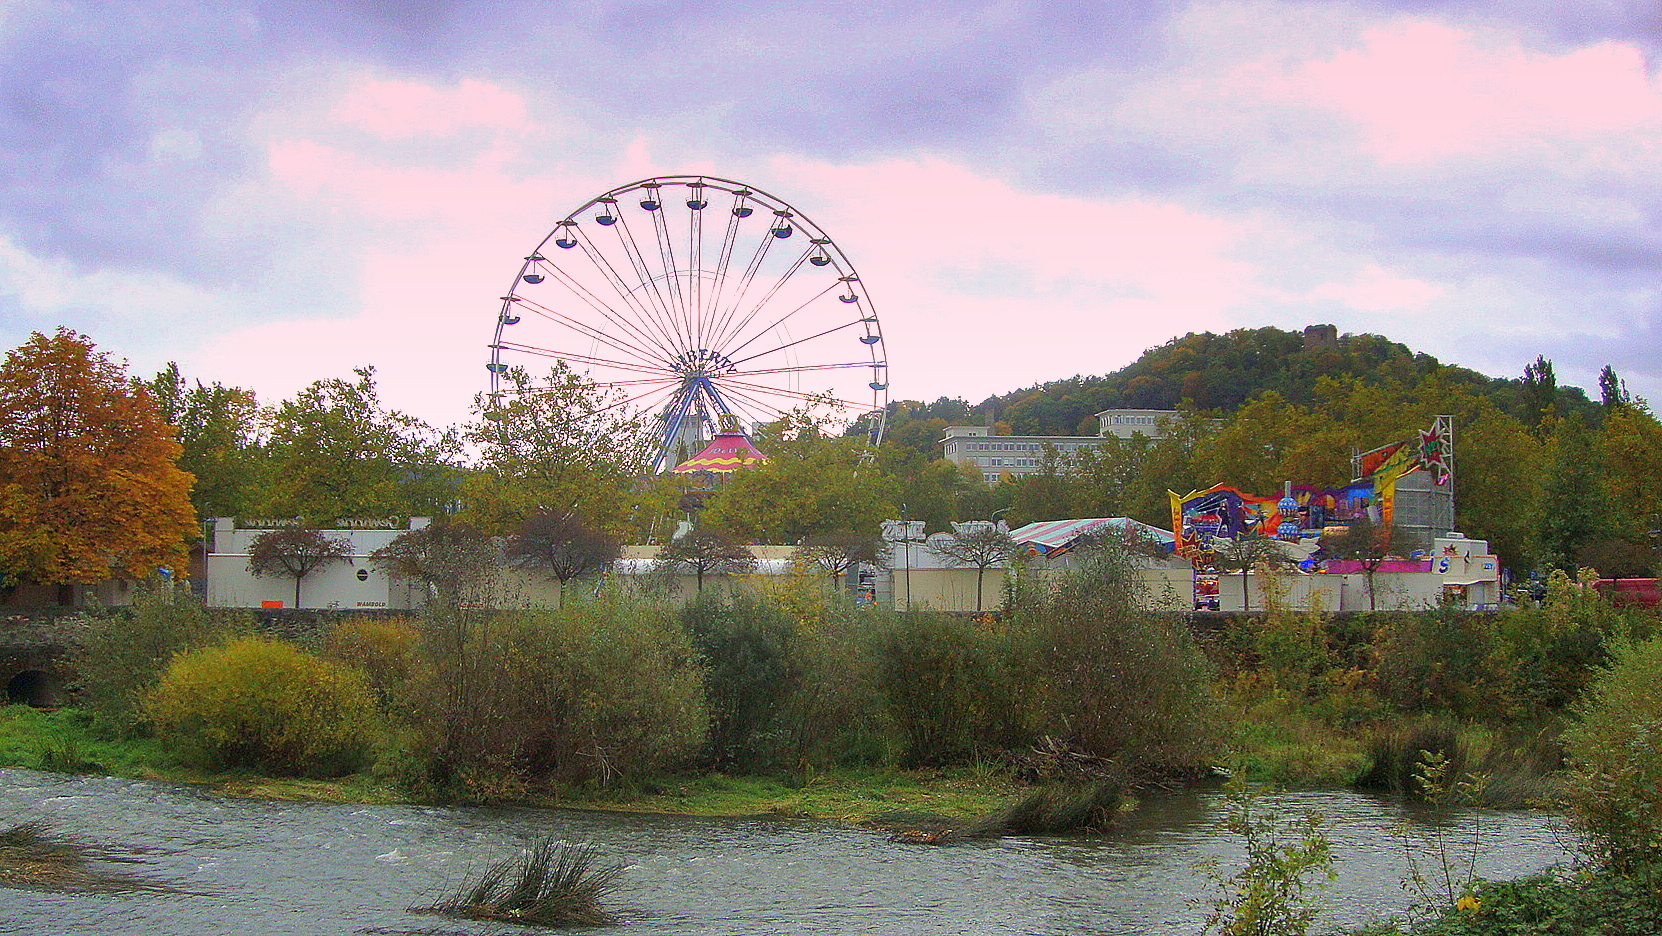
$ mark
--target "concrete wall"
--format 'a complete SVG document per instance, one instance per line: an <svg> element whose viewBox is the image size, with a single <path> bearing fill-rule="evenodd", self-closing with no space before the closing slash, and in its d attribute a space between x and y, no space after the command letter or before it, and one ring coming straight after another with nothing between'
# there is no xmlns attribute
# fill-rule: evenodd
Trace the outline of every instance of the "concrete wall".
<svg viewBox="0 0 1662 936"><path fill-rule="evenodd" d="M343 529L318 531L327 536L348 541L352 554L345 560L327 563L302 578L298 605L295 599L295 580L287 576L255 576L247 568L249 548L254 539L270 528L237 528L231 519L221 518L215 522L207 556L204 598L208 607L279 608L406 609L419 606L425 596L420 585L393 579L370 562L369 556L405 532L426 527L429 518L412 518L407 529Z"/></svg>

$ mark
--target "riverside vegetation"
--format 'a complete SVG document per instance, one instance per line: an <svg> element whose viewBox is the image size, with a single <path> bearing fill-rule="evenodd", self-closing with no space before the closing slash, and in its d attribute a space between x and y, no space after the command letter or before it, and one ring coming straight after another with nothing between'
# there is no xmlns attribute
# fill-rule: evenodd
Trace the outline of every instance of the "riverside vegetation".
<svg viewBox="0 0 1662 936"><path fill-rule="evenodd" d="M1048 816L1102 824L1137 785L1207 778L1219 763L1241 763L1243 776L1284 785L1359 784L1414 794L1428 767L1495 804L1557 803L1587 835L1585 868L1528 882L1468 882L1445 913L1418 921L1424 933L1583 932L1502 927L1508 906L1532 919L1590 913L1588 899L1636 921L1658 911L1662 705L1647 690L1662 674L1656 613L1614 607L1578 581L1556 574L1543 601L1479 615L1451 609L1335 618L1286 606L1215 629L1145 606L1127 557L1106 546L1054 578L1014 577L1003 614L974 617L856 607L817 579L743 580L678 607L645 588L610 586L557 610L490 610L471 604L467 591L409 620L346 618L316 632L275 638L243 615L208 613L178 592L158 588L94 623L80 664L83 708L47 713L9 707L0 719L0 762L37 768L218 781L228 791L379 800L518 801L734 814L769 809L947 831L946 840L999 831L994 804L1027 798L1001 810L1010 830L1054 827ZM1314 832L1300 829L1232 880L1284 911L1300 891L1288 879L1321 864ZM1259 917L1218 905L1213 923L1229 932L1282 932L1241 922ZM1236 830L1273 838L1273 829L1243 813ZM1289 927L1309 919L1294 907L1273 917Z"/></svg>

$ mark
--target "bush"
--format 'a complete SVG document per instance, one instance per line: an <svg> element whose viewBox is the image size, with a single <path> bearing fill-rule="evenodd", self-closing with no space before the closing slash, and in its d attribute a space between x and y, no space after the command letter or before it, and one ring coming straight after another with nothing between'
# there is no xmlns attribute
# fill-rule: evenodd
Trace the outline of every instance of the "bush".
<svg viewBox="0 0 1662 936"><path fill-rule="evenodd" d="M1009 623L986 616L976 619L926 611L890 612L874 623L877 636L877 668L889 717L900 731L904 763L911 765L960 763L986 753L1032 743L1030 694L1025 684L1026 649Z"/></svg>
<svg viewBox="0 0 1662 936"><path fill-rule="evenodd" d="M703 693L704 669L689 640L664 607L611 591L591 601L572 599L553 612L482 613L443 609L423 620L422 663L409 703L415 751L426 781L437 784L441 792L476 799L512 798L538 783L607 784L636 782L695 753L704 742L707 714Z"/></svg>
<svg viewBox="0 0 1662 936"><path fill-rule="evenodd" d="M1656 688L1662 681L1662 637L1635 644L1617 644L1611 665L1589 687L1577 710L1582 722L1565 734L1565 748L1575 769L1575 780L1567 786L1570 809L1587 835L1592 855L1614 871L1625 874L1644 869L1662 869L1662 695Z"/></svg>
<svg viewBox="0 0 1662 936"><path fill-rule="evenodd" d="M163 741L173 746L187 762L212 769L252 769L276 775L337 776L360 768L365 763L375 717L374 697L361 670L310 655L286 643L260 638L238 638L220 645L177 655L145 700L145 710Z"/></svg>
<svg viewBox="0 0 1662 936"><path fill-rule="evenodd" d="M1459 717L1499 720L1512 716L1518 708L1517 681L1520 667L1513 649L1502 639L1495 616L1446 606L1429 612L1395 614L1377 635L1379 695L1405 712L1443 712Z"/></svg>
<svg viewBox="0 0 1662 936"><path fill-rule="evenodd" d="M338 622L323 635L319 655L356 667L364 672L382 705L388 705L410 680L414 670L420 634L409 621L368 618L364 619L355 618Z"/></svg>
<svg viewBox="0 0 1662 936"><path fill-rule="evenodd" d="M74 662L83 688L82 704L126 728L136 727L142 718L142 696L157 680L172 658L181 652L215 644L231 636L251 630L252 621L243 614L209 613L189 590L162 582L143 585L130 605L93 624Z"/></svg>
<svg viewBox="0 0 1662 936"><path fill-rule="evenodd" d="M1080 552L1077 566L1047 590L1034 590L1016 614L1015 625L1023 629L1035 667L1032 689L1038 710L1037 733L1054 736L1083 753L1118 760L1136 781L1141 774L1199 772L1214 763L1224 744L1223 723L1211 687L1212 670L1182 616L1145 609L1131 557L1109 545Z"/></svg>
<svg viewBox="0 0 1662 936"><path fill-rule="evenodd" d="M743 770L772 770L784 765L789 748L784 713L798 674L797 633L793 623L780 606L747 589L734 589L730 595L704 591L682 609L682 621L708 668L706 687L710 721L707 750L711 764Z"/></svg>

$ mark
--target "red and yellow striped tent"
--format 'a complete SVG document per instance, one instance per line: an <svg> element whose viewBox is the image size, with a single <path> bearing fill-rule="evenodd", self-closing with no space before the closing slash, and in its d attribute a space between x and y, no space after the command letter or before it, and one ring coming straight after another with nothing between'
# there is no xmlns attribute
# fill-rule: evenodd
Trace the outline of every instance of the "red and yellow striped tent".
<svg viewBox="0 0 1662 936"><path fill-rule="evenodd" d="M743 432L719 432L698 454L678 464L672 471L679 474L688 474L700 472L729 473L745 467L767 461L767 457L753 446Z"/></svg>

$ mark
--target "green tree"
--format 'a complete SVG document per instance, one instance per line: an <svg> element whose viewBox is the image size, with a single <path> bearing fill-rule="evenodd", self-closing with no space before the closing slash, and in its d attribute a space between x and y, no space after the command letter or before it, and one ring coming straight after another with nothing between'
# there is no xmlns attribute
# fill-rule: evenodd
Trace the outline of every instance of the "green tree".
<svg viewBox="0 0 1662 936"><path fill-rule="evenodd" d="M877 530L882 520L898 515L897 482L864 457L860 440L828 435L814 419L798 412L762 429L755 444L770 460L733 473L710 498L702 521L757 542L793 543L813 534L850 530Z"/></svg>
<svg viewBox="0 0 1662 936"><path fill-rule="evenodd" d="M300 607L301 581L318 568L329 563L348 559L351 554L351 545L345 540L327 536L314 529L292 527L267 531L254 538L249 547L248 570L256 576L280 576L293 578L295 582L294 608Z"/></svg>
<svg viewBox="0 0 1662 936"><path fill-rule="evenodd" d="M355 368L356 380L331 379L314 382L292 399L281 402L273 414L269 445L271 480L263 510L274 516L295 516L319 525L340 518L446 514L457 495L459 445L453 437L437 432L417 418L386 408L380 400L372 367Z"/></svg>
<svg viewBox="0 0 1662 936"><path fill-rule="evenodd" d="M506 374L509 391L498 401L480 395L474 402L475 419L464 428L464 438L478 453L475 472L464 481L465 517L481 529L500 535L512 534L534 513L575 511L600 530L616 534L643 530L670 512L674 492L668 480L642 483L650 473L655 446L645 421L628 410L622 397L611 395L559 361L541 381L518 369Z"/></svg>
<svg viewBox="0 0 1662 936"><path fill-rule="evenodd" d="M196 478L191 500L200 517L247 516L265 496L262 436L265 418L252 391L220 384L187 383L175 363L171 362L145 385L158 403L162 418L175 428L181 447L180 466Z"/></svg>
<svg viewBox="0 0 1662 936"><path fill-rule="evenodd" d="M1621 407L1631 404L1632 400L1624 382L1619 377L1613 367L1608 364L1601 370L1598 381L1602 408L1607 414Z"/></svg>
<svg viewBox="0 0 1662 936"><path fill-rule="evenodd" d="M1612 527L1613 508L1598 477L1597 452L1587 431L1576 419L1558 420L1554 441L1555 454L1544 481L1537 523L1543 565L1573 573L1590 560L1589 551L1599 545Z"/></svg>
<svg viewBox="0 0 1662 936"><path fill-rule="evenodd" d="M660 570L675 572L690 572L696 576L697 591L701 592L705 577L712 574L730 574L750 572L757 566L755 556L748 548L722 533L712 529L702 528L691 531L663 546L654 562Z"/></svg>
<svg viewBox="0 0 1662 936"><path fill-rule="evenodd" d="M130 385L123 367L97 351L88 337L62 327L50 337L37 332L0 362L0 585L93 583L115 576L144 580L161 568L179 569L185 564L184 542L195 535L197 521L189 500L192 477L177 466L180 448L147 390Z"/></svg>
<svg viewBox="0 0 1662 936"><path fill-rule="evenodd" d="M929 541L925 548L944 561L957 566L974 567L977 573L976 586L976 613L983 611L983 583L985 571L993 566L1010 561L1019 551L1019 547L1007 532L991 523L983 522L971 522L962 524L954 524L954 532L950 537L942 536Z"/></svg>
<svg viewBox="0 0 1662 936"><path fill-rule="evenodd" d="M1552 362L1539 354L1537 360L1526 366L1523 376L1523 393L1526 421L1533 429L1542 430L1555 413L1555 402L1557 395L1557 382Z"/></svg>

